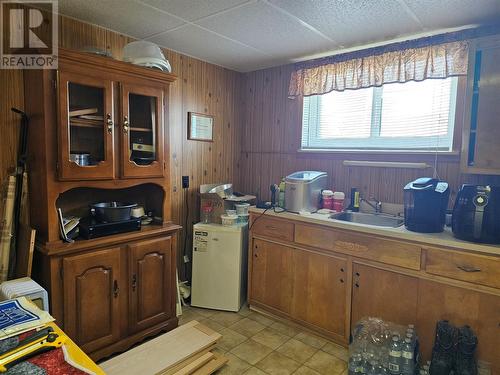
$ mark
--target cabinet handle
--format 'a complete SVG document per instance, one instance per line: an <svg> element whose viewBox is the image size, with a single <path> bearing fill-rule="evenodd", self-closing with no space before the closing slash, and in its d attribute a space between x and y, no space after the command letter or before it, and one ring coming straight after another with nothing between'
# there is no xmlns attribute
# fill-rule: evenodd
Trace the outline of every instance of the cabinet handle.
<svg viewBox="0 0 500 375"><path fill-rule="evenodd" d="M359 283L355 283L355 287L358 288L359 288Z"/></svg>
<svg viewBox="0 0 500 375"><path fill-rule="evenodd" d="M126 134L128 134L129 129L129 125L128 116L124 116L123 128L123 132Z"/></svg>
<svg viewBox="0 0 500 375"><path fill-rule="evenodd" d="M468 266L467 265L463 266L457 266L457 268L465 272L471 273L476 272L481 272L481 269L472 266Z"/></svg>
<svg viewBox="0 0 500 375"><path fill-rule="evenodd" d="M112 134L113 128L113 124L112 117L110 113L108 113L107 116L107 122L106 120L107 126L107 130L109 134Z"/></svg>
<svg viewBox="0 0 500 375"><path fill-rule="evenodd" d="M137 286L137 277L135 273L132 277L132 290L135 291Z"/></svg>
<svg viewBox="0 0 500 375"><path fill-rule="evenodd" d="M113 287L113 293L115 298L117 298L119 294L118 280L114 280Z"/></svg>

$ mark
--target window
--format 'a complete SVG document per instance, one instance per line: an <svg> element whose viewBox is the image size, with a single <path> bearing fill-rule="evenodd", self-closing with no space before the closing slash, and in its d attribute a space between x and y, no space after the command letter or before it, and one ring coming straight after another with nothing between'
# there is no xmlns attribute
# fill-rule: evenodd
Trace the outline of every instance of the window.
<svg viewBox="0 0 500 375"><path fill-rule="evenodd" d="M381 87L345 91L341 92L333 91L327 94L305 97L303 107L302 148L306 150L322 149L345 150L380 150L451 151L452 147L457 85L457 77L442 79L430 79L419 82L414 82L387 84Z"/></svg>

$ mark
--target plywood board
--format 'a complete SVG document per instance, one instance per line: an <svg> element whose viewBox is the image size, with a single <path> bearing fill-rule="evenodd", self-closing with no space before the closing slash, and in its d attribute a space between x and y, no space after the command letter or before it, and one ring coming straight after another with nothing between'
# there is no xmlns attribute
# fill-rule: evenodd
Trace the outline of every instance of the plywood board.
<svg viewBox="0 0 500 375"><path fill-rule="evenodd" d="M175 372L174 375L187 375L191 374L197 370L202 367L215 357L213 353L211 352L207 352L195 360L194 360L188 364L180 370Z"/></svg>
<svg viewBox="0 0 500 375"><path fill-rule="evenodd" d="M221 354L217 353L214 353L214 358L211 360L206 364L191 374L196 375L209 375L213 373L224 366L228 361L229 359Z"/></svg>
<svg viewBox="0 0 500 375"><path fill-rule="evenodd" d="M124 353L101 364L101 366L107 374L133 375L137 374L146 375L164 374L169 369L175 366L196 354L214 346L215 343L221 338L220 334L213 331L196 321L192 321Z"/></svg>

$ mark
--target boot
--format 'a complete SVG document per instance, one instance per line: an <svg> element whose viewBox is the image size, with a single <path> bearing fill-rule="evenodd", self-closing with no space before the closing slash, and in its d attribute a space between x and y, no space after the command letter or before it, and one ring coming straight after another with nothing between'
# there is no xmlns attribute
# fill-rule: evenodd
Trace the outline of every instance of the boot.
<svg viewBox="0 0 500 375"><path fill-rule="evenodd" d="M432 375L449 375L452 371L455 360L458 335L458 330L446 320L437 321L435 341L432 353L432 358L429 372Z"/></svg>
<svg viewBox="0 0 500 375"><path fill-rule="evenodd" d="M475 357L475 352L477 345L477 338L470 327L467 325L459 329L457 350L454 369L455 375L477 375L477 363Z"/></svg>

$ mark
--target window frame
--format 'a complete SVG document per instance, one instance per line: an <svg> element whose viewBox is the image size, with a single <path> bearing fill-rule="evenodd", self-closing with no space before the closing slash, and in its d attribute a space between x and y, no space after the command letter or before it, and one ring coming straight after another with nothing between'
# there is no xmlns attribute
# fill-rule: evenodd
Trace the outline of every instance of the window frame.
<svg viewBox="0 0 500 375"><path fill-rule="evenodd" d="M321 147L321 145L314 146L314 142L311 142L312 135L317 135L317 130L318 121L313 126L313 131L309 130L309 146L304 147L302 141L304 134L304 118L303 114L305 96L300 101L300 138L299 143L300 147L296 152L303 153L333 154L362 155L382 155L386 154L393 155L435 155L437 151L438 155L451 156L450 160L455 160L460 153L461 145L461 137L463 125L463 115L466 86L466 77L459 76L452 80L452 90L450 90L451 100L450 109L450 115L454 112L454 116L450 116L449 127L453 127L453 131L449 133L451 144L451 149L421 148L423 149L407 149L401 148L383 149L384 143L377 148L359 147L360 139L350 138L336 138L335 142L341 143L347 147L337 148ZM374 139L383 138L376 135L376 130L380 129L381 119L375 120L377 112L372 104L371 137L366 139L372 143ZM383 87L373 87L373 104L382 99ZM408 137L405 141L414 143L414 138ZM320 101L315 99L316 112ZM401 138L398 138L397 144L401 142ZM373 121L378 121L375 125Z"/></svg>

